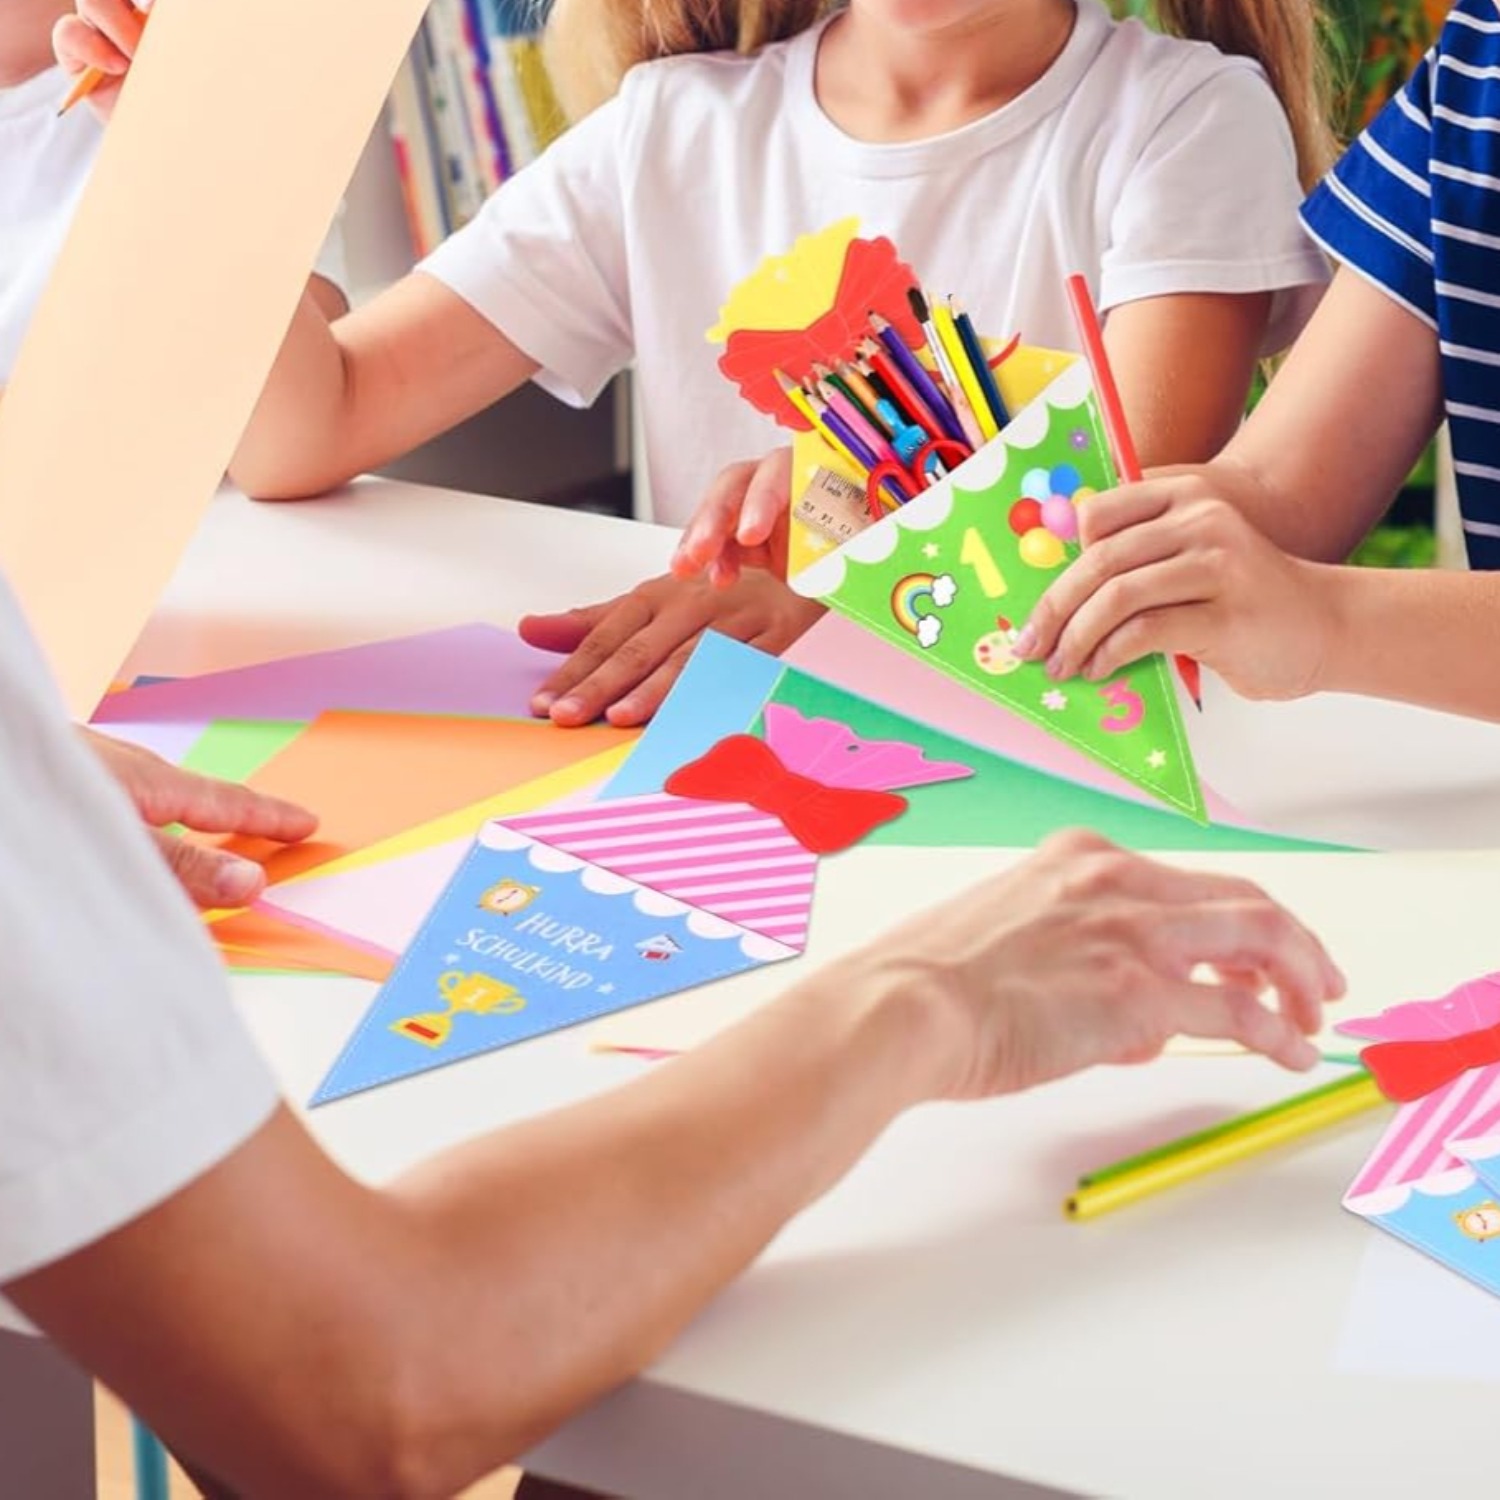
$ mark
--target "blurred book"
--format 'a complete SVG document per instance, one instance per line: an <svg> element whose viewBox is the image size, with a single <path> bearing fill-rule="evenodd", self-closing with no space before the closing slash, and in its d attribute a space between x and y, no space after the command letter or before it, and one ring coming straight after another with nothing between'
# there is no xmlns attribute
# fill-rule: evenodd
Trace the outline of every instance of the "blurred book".
<svg viewBox="0 0 1500 1500"><path fill-rule="evenodd" d="M433 0L390 93L387 115L414 251L420 257L474 217L492 192L532 161L561 134L567 123L543 61L540 32L547 9L531 0Z"/></svg>

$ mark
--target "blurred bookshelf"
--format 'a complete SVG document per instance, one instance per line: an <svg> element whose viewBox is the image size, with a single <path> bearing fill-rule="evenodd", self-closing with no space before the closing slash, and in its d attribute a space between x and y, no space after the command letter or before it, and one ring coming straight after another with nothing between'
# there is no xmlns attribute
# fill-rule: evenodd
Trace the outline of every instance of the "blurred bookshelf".
<svg viewBox="0 0 1500 1500"><path fill-rule="evenodd" d="M547 148L566 125L547 78L537 33L546 9L532 0L432 0L350 184L337 226L346 290L355 306L367 301L409 272L423 254L471 219L489 195ZM630 382L628 375L617 378L594 406L580 412L529 385L382 471L390 476L442 487L627 515L634 511Z"/></svg>

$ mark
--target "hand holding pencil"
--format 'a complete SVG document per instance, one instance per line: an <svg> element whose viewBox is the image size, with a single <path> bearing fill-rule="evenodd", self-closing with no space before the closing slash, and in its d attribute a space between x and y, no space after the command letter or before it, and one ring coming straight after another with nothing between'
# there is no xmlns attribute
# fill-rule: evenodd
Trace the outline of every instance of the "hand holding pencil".
<svg viewBox="0 0 1500 1500"><path fill-rule="evenodd" d="M58 113L65 113L86 98L97 114L106 119L112 111L122 82L134 58L147 18L150 0L136 7L127 0L77 0L77 14L63 17L53 31L54 52L65 71L76 78L74 85Z"/></svg>

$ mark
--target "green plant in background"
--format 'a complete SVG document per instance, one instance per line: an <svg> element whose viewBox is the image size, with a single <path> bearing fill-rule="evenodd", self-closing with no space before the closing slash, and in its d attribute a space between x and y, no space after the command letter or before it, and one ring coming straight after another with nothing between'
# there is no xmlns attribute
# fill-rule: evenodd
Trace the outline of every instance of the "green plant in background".
<svg viewBox="0 0 1500 1500"><path fill-rule="evenodd" d="M1433 39L1433 24L1425 0L1325 0L1326 44L1329 52L1335 84L1335 127L1343 140L1351 139L1405 82L1411 70Z"/></svg>

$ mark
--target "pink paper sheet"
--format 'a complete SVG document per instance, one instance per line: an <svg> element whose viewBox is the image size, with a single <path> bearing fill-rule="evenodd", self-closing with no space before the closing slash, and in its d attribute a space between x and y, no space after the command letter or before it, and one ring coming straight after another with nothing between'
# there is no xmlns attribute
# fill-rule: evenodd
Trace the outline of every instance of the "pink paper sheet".
<svg viewBox="0 0 1500 1500"><path fill-rule="evenodd" d="M831 613L783 654L787 663L918 720L928 726L1047 773L1145 805L1155 804L1142 792L1020 717L986 700L842 616ZM1261 827L1204 784L1204 795L1211 820L1217 824L1250 828Z"/></svg>
<svg viewBox="0 0 1500 1500"><path fill-rule="evenodd" d="M324 877L315 876L272 888L257 904L260 909L277 918L374 949L397 954L404 951L474 843L473 836L465 836L386 861Z"/></svg>
<svg viewBox="0 0 1500 1500"><path fill-rule="evenodd" d="M203 723L224 718L295 721L309 720L330 709L528 718L530 697L562 659L528 646L512 632L487 624L473 624L381 642L278 660L228 671L134 688L108 696L95 714L95 724Z"/></svg>

